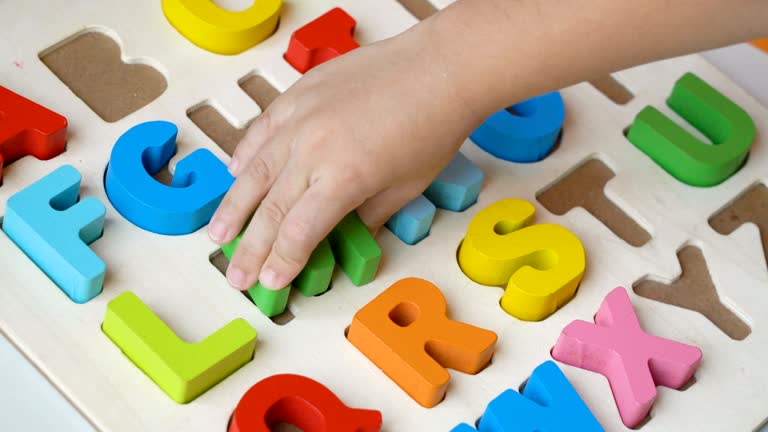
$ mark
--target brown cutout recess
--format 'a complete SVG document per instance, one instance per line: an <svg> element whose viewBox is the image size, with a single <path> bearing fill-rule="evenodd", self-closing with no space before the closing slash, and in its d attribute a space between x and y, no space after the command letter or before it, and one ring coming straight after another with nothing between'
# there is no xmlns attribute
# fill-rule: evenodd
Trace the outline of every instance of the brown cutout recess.
<svg viewBox="0 0 768 432"><path fill-rule="evenodd" d="M633 99L634 95L620 82L611 74L609 74L589 81L590 84L615 103L619 105L624 105Z"/></svg>
<svg viewBox="0 0 768 432"><path fill-rule="evenodd" d="M761 237L764 255L767 264L768 262L768 187L763 184L756 184L749 188L734 201L709 219L709 223L711 227L721 234L726 235L730 234L744 223L754 223L758 227Z"/></svg>
<svg viewBox="0 0 768 432"><path fill-rule="evenodd" d="M604 195L605 184L616 175L608 166L598 159L590 159L560 179L554 184L542 192L537 194L537 200L552 213L559 215L563 215L575 207L582 207L607 226L612 232L632 246L639 247L651 240L651 235Z"/></svg>
<svg viewBox="0 0 768 432"><path fill-rule="evenodd" d="M247 126L239 129L232 126L221 114L216 108L208 104L204 104L189 110L187 116L213 141L231 157L236 147L247 132ZM245 93L255 101L263 111L280 95L279 91L260 75L252 75L238 82L240 86Z"/></svg>
<svg viewBox="0 0 768 432"><path fill-rule="evenodd" d="M223 252L220 249L209 256L209 261L222 275L226 275L226 271L229 264L229 260ZM282 326L292 321L295 317L288 307L286 307L285 312L270 318L275 324ZM247 291L242 291L242 293L249 302L253 303L251 299L248 295Z"/></svg>
<svg viewBox="0 0 768 432"><path fill-rule="evenodd" d="M127 64L122 61L120 47L109 35L96 31L90 31L76 36L72 39L50 50L46 50L40 53L40 58L45 65L100 117L107 122L115 122L148 104L162 94L168 86L165 77L157 70L146 64Z"/></svg>
<svg viewBox="0 0 768 432"><path fill-rule="evenodd" d="M637 282L633 286L635 293L646 298L701 313L729 337L735 340L744 340L751 332L750 327L733 312L722 304L711 278L706 262L700 249L695 246L686 246L677 253L682 271L680 276L670 284L665 284L645 278Z"/></svg>
<svg viewBox="0 0 768 432"><path fill-rule="evenodd" d="M420 20L423 20L430 17L432 15L437 12L437 8L427 0L398 0L398 4L399 3L410 13L416 18Z"/></svg>

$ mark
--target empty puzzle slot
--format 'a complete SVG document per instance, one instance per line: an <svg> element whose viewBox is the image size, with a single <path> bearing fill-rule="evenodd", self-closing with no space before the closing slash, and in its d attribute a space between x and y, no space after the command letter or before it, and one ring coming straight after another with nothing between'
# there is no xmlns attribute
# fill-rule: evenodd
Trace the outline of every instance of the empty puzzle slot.
<svg viewBox="0 0 768 432"><path fill-rule="evenodd" d="M206 103L190 109L187 113L188 118L228 155L232 156L236 147L245 135L248 126L237 128L233 127L227 119L213 106Z"/></svg>
<svg viewBox="0 0 768 432"><path fill-rule="evenodd" d="M633 286L635 293L643 297L698 312L704 316L728 336L735 340L744 340L751 332L750 327L739 316L724 305L720 299L701 250L697 247L689 245L678 251L678 257L682 271L680 277L668 284L662 283L646 277L637 282Z"/></svg>
<svg viewBox="0 0 768 432"><path fill-rule="evenodd" d="M209 256L209 261L224 277L230 261L221 250L218 250ZM294 319L296 317L287 306L284 312L270 318L274 323L281 326L285 325ZM252 304L254 304L247 291L242 291L242 293L247 300Z"/></svg>
<svg viewBox="0 0 768 432"><path fill-rule="evenodd" d="M398 4L399 3L412 15L419 20L423 20L430 17L432 15L437 12L437 8L428 0L398 0Z"/></svg>
<svg viewBox="0 0 768 432"><path fill-rule="evenodd" d="M115 122L148 104L162 94L168 86L165 77L156 69L140 59L123 59L122 50L113 37L99 30L91 29L78 34L43 51L39 55L42 62L78 97L106 122Z"/></svg>
<svg viewBox="0 0 768 432"><path fill-rule="evenodd" d="M267 80L262 76L258 74L250 74L239 81L239 85L244 92L252 99L255 101L262 111L266 110L271 104L281 93Z"/></svg>
<svg viewBox="0 0 768 432"><path fill-rule="evenodd" d="M763 249L764 257L768 265L768 188L765 184L759 183L752 186L740 195L733 201L719 211L709 219L709 224L714 230L723 235L728 235L745 223L754 223L758 228L760 233Z"/></svg>
<svg viewBox="0 0 768 432"><path fill-rule="evenodd" d="M589 81L592 86L613 102L619 105L625 105L635 97L613 74L608 74Z"/></svg>
<svg viewBox="0 0 768 432"><path fill-rule="evenodd" d="M605 195L604 190L607 182L615 176L613 170L600 160L594 158L586 161L562 177L555 183L543 191L537 194L537 200L551 212L557 215L563 215L575 207L582 207L603 223L616 235L632 246L639 247L648 242L651 238L649 233Z"/></svg>

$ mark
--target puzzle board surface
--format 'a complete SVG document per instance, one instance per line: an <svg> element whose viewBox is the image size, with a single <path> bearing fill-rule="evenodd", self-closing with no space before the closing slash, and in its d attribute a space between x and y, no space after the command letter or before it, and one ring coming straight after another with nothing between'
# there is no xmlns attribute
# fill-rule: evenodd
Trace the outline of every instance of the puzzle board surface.
<svg viewBox="0 0 768 432"><path fill-rule="evenodd" d="M335 6L341 6L357 20L356 40L363 45L397 34L418 21L394 1L285 1L278 31L263 43L237 56L221 57L195 47L168 24L157 1L0 2L0 58L16 60L0 64L0 84L67 117L69 123L67 152L47 162L26 157L5 168L0 194L0 214L4 213L7 198L63 164L71 164L83 174L81 196L95 196L108 208L104 236L91 246L108 266L103 293L84 305L73 304L5 235L0 233L0 329L98 429L110 431L224 431L239 398L257 381L277 373L301 373L326 385L350 406L381 410L384 431L446 431L461 422L474 423L490 401L505 389L516 388L545 360L562 329L574 319L590 320L606 294L616 286L626 286L643 327L650 333L701 347L704 357L693 384L682 392L659 387L659 396L643 431L751 431L768 417L768 375L763 372L768 356L768 271L757 228L747 223L726 237L713 229L707 221L756 183L765 181L768 170L767 111L698 56L689 56L634 68L617 74L635 96L627 105L617 105L586 83L561 90L568 112L560 145L545 161L524 165L497 160L467 140L461 151L484 171L486 179L477 204L461 214L438 210L430 236L415 246L407 246L385 229L377 238L385 255L375 281L357 288L337 270L331 290L318 298L291 297L290 309L296 318L281 327L264 316L240 293L232 290L208 258L218 249L202 229L188 236L171 237L145 232L119 216L104 193L103 177L113 143L126 130L142 121L167 120L179 125L178 152L170 166L197 148L208 148L226 163L229 157L188 118L187 111L207 101L236 126L243 126L261 110L237 83L256 72L282 92L301 76L282 57L293 31ZM436 284L448 299L449 317L497 332L499 338L492 364L475 376L453 372L446 399L433 409L421 408L343 336L355 312L397 280L416 276ZM490 204L509 196L528 200L537 207L536 222L563 224L581 239L587 254L587 270L575 298L543 322L520 322L498 307L502 290L471 283L456 263L456 251L473 216ZM732 178L713 188L694 188L678 182L627 141L622 132L645 105L653 105L682 125L686 124L663 104L677 78L691 70L749 112L759 130L747 163ZM176 404L134 366L100 330L108 301L131 289L185 340L197 341L236 317L244 317L260 334L252 361L188 405ZM165 76L168 86L158 99L116 122L106 123L66 87L42 62L38 55L84 31L104 32L119 43L124 58L151 65ZM669 283L681 274L677 252L687 245L700 247L722 302L752 329L744 340L732 340L701 314L640 297L631 291L632 285L649 274ZM652 236L642 247L632 247L579 207L560 217L548 212L535 197L565 174L591 158L598 158L616 173L604 189L607 196ZM606 431L624 430L607 382L601 375L559 364Z"/></svg>

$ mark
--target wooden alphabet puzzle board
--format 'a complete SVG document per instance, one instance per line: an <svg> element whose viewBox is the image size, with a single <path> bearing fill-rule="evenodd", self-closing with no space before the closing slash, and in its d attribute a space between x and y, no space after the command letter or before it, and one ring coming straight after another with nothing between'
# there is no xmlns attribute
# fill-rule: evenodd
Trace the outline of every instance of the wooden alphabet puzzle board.
<svg viewBox="0 0 768 432"><path fill-rule="evenodd" d="M375 281L357 288L337 269L331 290L319 297L291 296L289 308L295 319L281 326L261 314L240 292L232 290L210 260L218 250L202 229L184 236L162 236L137 228L115 211L105 193L103 179L113 144L126 130L143 121L166 120L178 125L178 150L169 167L198 148L207 148L225 163L230 159L187 115L204 104L212 106L235 128L242 128L262 110L238 84L257 74L282 93L301 76L282 58L293 31L338 5L358 21L354 37L362 46L397 34L418 21L395 0L284 1L278 31L256 47L234 56L218 56L194 46L168 23L157 1L0 2L0 84L68 118L68 150L47 162L27 157L5 166L0 191L0 214L5 214L8 198L64 164L73 165L82 175L80 197L95 197L107 207L104 234L90 246L108 267L103 292L85 305L72 302L5 234L0 234L0 329L97 429L108 431L224 431L239 399L256 382L279 373L301 374L323 383L351 407L380 410L385 431L448 431L462 421L473 425L490 401L506 389L517 389L538 365L547 360L563 328L574 319L590 321L607 294L617 286L626 286L643 328L649 333L700 347L705 355L692 383L681 391L662 388L643 431L752 431L768 419L768 375L762 372L768 359L768 271L757 223L739 224L740 213L733 211L728 236L716 231L718 215L746 193L768 181L768 111L698 56L683 57L629 69L615 75L635 95L628 103L619 106L585 82L562 90L567 112L559 147L540 163L518 164L496 159L468 140L461 151L483 170L486 179L476 204L462 213L438 210L429 237L410 247L386 230L376 236L384 255ZM450 318L494 331L499 336L492 363L474 377L453 371L445 399L431 410L419 406L344 337L355 313L396 281L414 276L433 282L446 296ZM576 297L551 316L540 322L517 321L499 306L502 289L478 285L467 278L457 264L456 252L473 217L486 206L505 198L523 198L536 206L536 223L556 223L572 231L585 245L587 268ZM671 176L629 142L623 133L643 107L653 105L690 131L698 133L664 104L676 80L691 71L743 108L754 120L758 132L745 165L723 184L708 188L689 187ZM197 342L236 317L246 319L259 333L253 360L187 405L176 404L137 368L100 330L108 302L130 289L183 339ZM40 59L81 33L103 33L118 44L124 63L150 65L167 81L161 93L141 108L108 123L78 97ZM579 167L596 158L614 173L605 186L605 197L651 237L640 246L632 246L582 207L555 216L537 198ZM726 315L727 334L701 313L641 297L647 281L671 285L682 273L678 256L693 247L706 262L692 269L699 280L707 269ZM625 430L606 380L602 375L558 364L606 431ZM743 205L765 216L766 194L750 193L757 198Z"/></svg>

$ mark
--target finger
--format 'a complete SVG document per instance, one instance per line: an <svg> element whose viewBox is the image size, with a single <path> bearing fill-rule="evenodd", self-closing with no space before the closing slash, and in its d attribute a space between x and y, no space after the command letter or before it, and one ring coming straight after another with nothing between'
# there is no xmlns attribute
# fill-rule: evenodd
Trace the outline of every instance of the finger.
<svg viewBox="0 0 768 432"><path fill-rule="evenodd" d="M296 176L296 171L286 166L272 188L257 209L234 254L227 271L227 279L232 286L241 290L250 288L256 283L263 264L272 249L280 227L289 211L307 189L308 183L305 176ZM279 289L287 286L289 282L282 286L270 286L270 288Z"/></svg>
<svg viewBox="0 0 768 432"><path fill-rule="evenodd" d="M357 210L358 215L368 228L370 232L374 234L398 211L422 192L421 188L408 186L393 186L385 190L365 201Z"/></svg>
<svg viewBox="0 0 768 432"><path fill-rule="evenodd" d="M229 171L233 176L237 176L241 170L272 137L272 133L275 129L274 127L272 114L270 110L265 110L254 120L248 128L245 135L237 145L234 151L228 167Z"/></svg>
<svg viewBox="0 0 768 432"><path fill-rule="evenodd" d="M230 242L235 238L258 205L264 198L284 166L289 154L289 147L274 141L265 146L249 160L222 201L212 218L208 230L210 238L218 244Z"/></svg>
<svg viewBox="0 0 768 432"><path fill-rule="evenodd" d="M315 248L345 216L359 205L365 198L360 191L339 188L334 181L321 181L313 184L293 207L285 217L271 251L259 275L259 281L268 288L278 289L287 285L301 272Z"/></svg>

